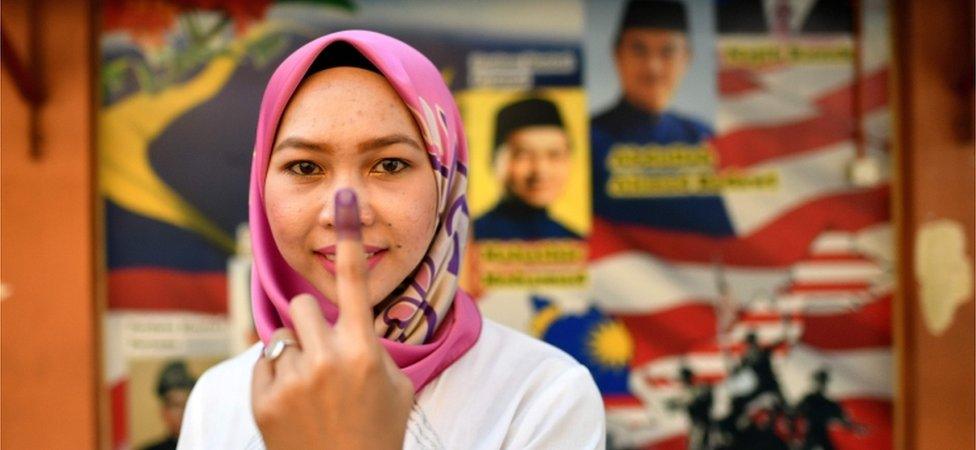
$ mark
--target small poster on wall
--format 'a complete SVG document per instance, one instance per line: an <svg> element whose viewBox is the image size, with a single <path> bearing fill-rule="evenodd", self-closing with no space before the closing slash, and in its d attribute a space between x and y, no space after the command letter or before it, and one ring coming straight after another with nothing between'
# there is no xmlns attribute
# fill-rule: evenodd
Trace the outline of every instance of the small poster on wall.
<svg viewBox="0 0 976 450"><path fill-rule="evenodd" d="M586 236L589 226L589 159L586 126L582 113L585 107L584 93L577 87L530 90L470 90L459 96L469 138L471 166L470 206L473 218L472 271L477 277L471 287L476 293L496 289L529 290L540 287L582 289L586 282Z"/></svg>

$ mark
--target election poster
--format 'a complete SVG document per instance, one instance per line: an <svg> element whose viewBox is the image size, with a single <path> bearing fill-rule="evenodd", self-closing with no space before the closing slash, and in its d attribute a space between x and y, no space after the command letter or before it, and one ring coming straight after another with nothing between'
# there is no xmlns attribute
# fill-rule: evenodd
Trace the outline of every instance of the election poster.
<svg viewBox="0 0 976 450"><path fill-rule="evenodd" d="M619 373L601 385L607 404L609 448L692 449L741 448L891 448L892 402L891 302L893 290L893 264L888 175L889 146L887 14L884 2L800 1L773 2L722 0L711 2L625 2L612 14L603 2L588 2L588 20L606 19L607 35L587 34L587 48L611 48L619 96L600 108L591 90L605 88L611 77L586 79L591 99L591 150L593 157L593 214L589 257L593 304L585 315L569 315L569 321L602 315L592 334L615 334L618 345ZM709 64L711 81L694 80L695 65ZM712 83L710 88L688 87L695 83ZM708 92L713 98L688 100ZM602 27L588 22L588 31Z"/></svg>
<svg viewBox="0 0 976 450"><path fill-rule="evenodd" d="M465 120L470 152L471 180L469 195L474 230L469 252L470 269L477 278L468 289L475 293L501 289L529 290L541 287L580 289L585 288L587 244L585 238L589 225L589 165L587 124L585 120L585 93L577 87L524 90L471 89L458 96Z"/></svg>
<svg viewBox="0 0 976 450"><path fill-rule="evenodd" d="M469 153L468 207L472 225L462 279L484 316L556 346L587 366L602 393L607 415L607 447L613 449L890 448L894 391L891 331L894 260L890 212L889 13L886 1L634 0L550 0L522 2L352 0L262 1L110 0L101 5L98 129L98 181L105 247L104 383L109 396L112 449L142 448L171 439L188 390L208 367L257 343L250 314L251 257L247 221L247 187L258 107L265 83L282 58L312 38L337 30L361 28L387 33L411 44L434 61L455 96L464 122Z"/></svg>

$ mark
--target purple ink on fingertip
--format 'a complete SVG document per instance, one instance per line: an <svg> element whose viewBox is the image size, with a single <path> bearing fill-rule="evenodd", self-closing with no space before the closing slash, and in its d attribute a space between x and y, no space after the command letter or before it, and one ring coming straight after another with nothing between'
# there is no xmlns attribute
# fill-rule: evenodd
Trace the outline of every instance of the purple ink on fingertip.
<svg viewBox="0 0 976 450"><path fill-rule="evenodd" d="M335 225L339 239L349 238L356 239L360 238L361 233L360 228L358 201L356 194L352 189L346 188L337 191L335 195Z"/></svg>

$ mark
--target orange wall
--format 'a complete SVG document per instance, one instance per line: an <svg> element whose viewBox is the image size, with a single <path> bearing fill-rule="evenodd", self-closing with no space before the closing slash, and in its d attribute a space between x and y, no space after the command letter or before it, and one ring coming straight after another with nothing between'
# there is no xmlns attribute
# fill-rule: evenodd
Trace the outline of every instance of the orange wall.
<svg viewBox="0 0 976 450"><path fill-rule="evenodd" d="M0 278L11 294L0 302L0 387L2 394L0 445L5 449L92 449L97 447L98 373L96 311L94 282L93 185L92 70L91 7L88 1L2 1L2 23L23 62L28 60L28 8L37 7L38 50L43 70L42 83L49 96L39 109L40 159L30 158L29 107L20 96L5 65L10 55L3 55L4 67L0 96L2 102L0 140Z"/></svg>
<svg viewBox="0 0 976 450"><path fill-rule="evenodd" d="M957 311L950 326L941 334L933 334L925 325L914 272L914 243L919 226L936 219L950 219L960 223L966 234L966 255L972 264L974 253L974 196L976 169L973 135L973 8L971 0L903 1L896 2L893 37L898 59L898 85L899 164L895 200L896 222L899 226L900 272L899 308L895 318L896 342L900 366L895 441L900 449L939 450L976 448L974 433L976 386L976 332L973 327L976 313L972 295Z"/></svg>

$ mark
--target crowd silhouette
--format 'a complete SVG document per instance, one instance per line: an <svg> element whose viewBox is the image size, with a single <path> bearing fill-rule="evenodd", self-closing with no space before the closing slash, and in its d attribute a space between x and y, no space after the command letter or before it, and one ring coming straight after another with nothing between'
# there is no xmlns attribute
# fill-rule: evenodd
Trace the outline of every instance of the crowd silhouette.
<svg viewBox="0 0 976 450"><path fill-rule="evenodd" d="M687 415L689 424L688 450L831 450L835 448L829 432L832 426L839 426L859 434L866 433L866 427L853 421L838 402L826 395L831 373L824 367L812 373L812 389L795 404L790 404L783 395L772 361L773 351L787 339L765 345L761 344L756 333L751 331L747 334L745 351L723 382L729 391L730 403L727 415L716 419L712 413L715 402L715 386L710 382L698 379L690 367L684 365L680 368L679 377L683 392L681 396L670 400L667 405L670 410L681 410Z"/></svg>

